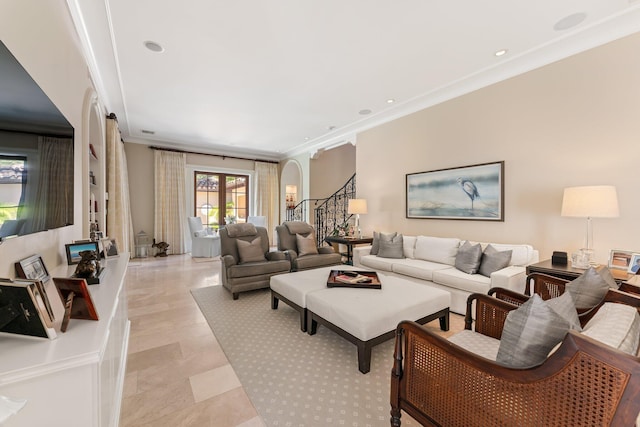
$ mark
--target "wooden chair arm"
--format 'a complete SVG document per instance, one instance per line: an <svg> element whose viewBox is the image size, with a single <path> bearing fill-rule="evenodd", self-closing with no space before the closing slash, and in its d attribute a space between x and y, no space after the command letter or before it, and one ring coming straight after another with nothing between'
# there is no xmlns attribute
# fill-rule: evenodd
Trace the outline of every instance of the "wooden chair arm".
<svg viewBox="0 0 640 427"><path fill-rule="evenodd" d="M499 287L495 287L488 290L488 295L493 296L496 298L513 304L519 306L523 304L529 300L530 296L526 295L513 291L509 289Z"/></svg>
<svg viewBox="0 0 640 427"><path fill-rule="evenodd" d="M531 296L533 293L540 295L543 300L547 300L561 295L565 291L566 285L569 281L568 280L540 273L532 273L527 276L525 287L525 295Z"/></svg>
<svg viewBox="0 0 640 427"><path fill-rule="evenodd" d="M526 369L511 369L471 353L433 333L415 322L401 322L396 331L396 341L391 379L391 426L399 426L402 409L425 426L460 426L479 427L512 425L516 426L540 426L544 425L575 426L605 425L610 426L633 426L640 409L640 360L573 331L569 332L556 352L541 365Z"/></svg>
<svg viewBox="0 0 640 427"><path fill-rule="evenodd" d="M507 314L519 306L493 297L488 295L476 293L469 296L467 300L467 306L465 318L465 329L472 330L472 326L475 320L475 331L482 334L493 338L500 339Z"/></svg>

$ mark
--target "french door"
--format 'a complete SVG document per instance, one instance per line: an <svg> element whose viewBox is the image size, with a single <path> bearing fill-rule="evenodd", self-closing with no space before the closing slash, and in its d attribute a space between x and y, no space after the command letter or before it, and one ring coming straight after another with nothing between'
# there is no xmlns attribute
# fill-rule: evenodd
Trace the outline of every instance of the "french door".
<svg viewBox="0 0 640 427"><path fill-rule="evenodd" d="M194 191L195 197L194 216L200 217L204 226L213 229L218 229L223 225L231 223L245 223L249 210L249 176L210 172L194 171Z"/></svg>

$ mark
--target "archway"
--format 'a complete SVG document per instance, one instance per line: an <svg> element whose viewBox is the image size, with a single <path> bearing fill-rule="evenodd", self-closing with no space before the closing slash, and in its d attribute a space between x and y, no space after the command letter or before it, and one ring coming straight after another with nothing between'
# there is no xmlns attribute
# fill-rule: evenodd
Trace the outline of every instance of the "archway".
<svg viewBox="0 0 640 427"><path fill-rule="evenodd" d="M288 207L292 207L298 204L302 199L303 190L302 185L302 169L299 163L295 160L288 160L284 165L282 169L280 184L280 201L281 199L280 220L281 224L286 218L286 211Z"/></svg>

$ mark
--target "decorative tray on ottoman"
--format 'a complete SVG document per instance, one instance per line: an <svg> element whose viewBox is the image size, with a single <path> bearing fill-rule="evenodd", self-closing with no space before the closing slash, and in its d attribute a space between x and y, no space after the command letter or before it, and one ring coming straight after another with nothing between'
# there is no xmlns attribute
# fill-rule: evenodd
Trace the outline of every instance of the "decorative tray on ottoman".
<svg viewBox="0 0 640 427"><path fill-rule="evenodd" d="M381 289L381 283L377 274L375 271L340 270L331 270L328 278L327 285L328 288L337 287L360 288L373 289Z"/></svg>

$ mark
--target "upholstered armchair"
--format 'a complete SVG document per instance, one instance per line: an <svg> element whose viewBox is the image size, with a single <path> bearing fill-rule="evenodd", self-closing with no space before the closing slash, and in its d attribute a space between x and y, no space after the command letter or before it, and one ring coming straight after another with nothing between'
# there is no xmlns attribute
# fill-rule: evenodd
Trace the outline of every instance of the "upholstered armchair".
<svg viewBox="0 0 640 427"><path fill-rule="evenodd" d="M289 272L291 265L285 254L277 251L269 252L269 240L266 228L262 227L257 227L252 224L231 224L220 230L221 248L221 276L223 286L231 292L234 300L238 298L240 292L264 288L269 288L271 276Z"/></svg>
<svg viewBox="0 0 640 427"><path fill-rule="evenodd" d="M191 251L192 257L214 257L220 255L220 240L219 236L211 234L204 228L201 219L198 217L189 217L188 220L192 243L192 249Z"/></svg>
<svg viewBox="0 0 640 427"><path fill-rule="evenodd" d="M288 255L291 262L291 267L292 271L297 271L311 269L321 267L341 264L341 255L335 252L332 247L318 247L313 227L305 222L299 221L285 221L283 224L276 227L276 231L278 238L278 250L285 251Z"/></svg>

